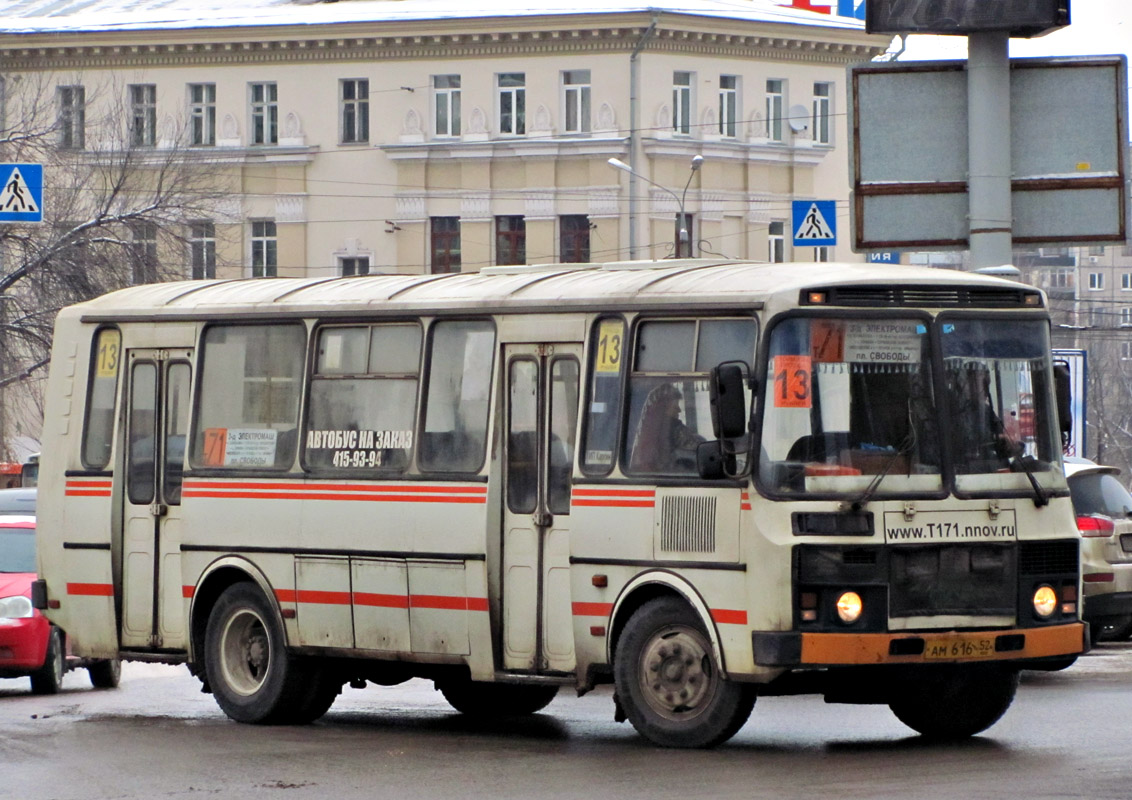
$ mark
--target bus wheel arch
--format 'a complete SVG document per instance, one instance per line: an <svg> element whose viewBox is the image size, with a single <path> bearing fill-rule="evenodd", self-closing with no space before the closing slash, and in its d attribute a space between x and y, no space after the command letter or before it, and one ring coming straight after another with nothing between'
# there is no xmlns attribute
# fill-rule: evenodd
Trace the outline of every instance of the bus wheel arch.
<svg viewBox="0 0 1132 800"><path fill-rule="evenodd" d="M727 677L726 665L720 640L708 606L691 585L677 575L665 572L654 572L639 575L627 584L617 599L610 617L609 636L607 642L607 658L609 664L613 664L619 640L632 616L646 603L662 597L672 597L685 603L699 617L700 623L710 642L713 656L723 676Z"/></svg>
<svg viewBox="0 0 1132 800"><path fill-rule="evenodd" d="M208 622L213 609L223 592L234 584L242 582L254 583L273 606L276 613L281 620L282 614L272 588L266 577L258 567L245 559L230 556L219 559L208 566L202 574L194 590L190 610L190 650L189 657L190 671L204 681L207 690L208 685L204 661L204 648Z"/></svg>

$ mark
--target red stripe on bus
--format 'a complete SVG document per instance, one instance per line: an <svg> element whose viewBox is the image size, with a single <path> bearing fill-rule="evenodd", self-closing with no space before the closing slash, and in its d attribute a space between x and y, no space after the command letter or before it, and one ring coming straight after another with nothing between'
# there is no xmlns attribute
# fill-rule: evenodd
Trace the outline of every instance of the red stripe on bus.
<svg viewBox="0 0 1132 800"><path fill-rule="evenodd" d="M651 508L655 507L655 500L651 498L646 500L582 499L575 497L571 500L572 505L588 507L629 508Z"/></svg>
<svg viewBox="0 0 1132 800"><path fill-rule="evenodd" d="M195 594L195 586L189 585L183 585L182 592L183 598L187 599L191 599Z"/></svg>
<svg viewBox="0 0 1132 800"><path fill-rule="evenodd" d="M93 489L89 490L67 489L65 492L65 496L70 497L111 497L111 490Z"/></svg>
<svg viewBox="0 0 1132 800"><path fill-rule="evenodd" d="M286 589L276 589L275 592L276 597L279 602L289 603L293 603L297 602L297 594L294 590Z"/></svg>
<svg viewBox="0 0 1132 800"><path fill-rule="evenodd" d="M572 494L575 498L582 496L613 497L655 497L655 490L651 489L614 489L582 488L580 487L573 489Z"/></svg>
<svg viewBox="0 0 1132 800"><path fill-rule="evenodd" d="M383 494L335 494L306 491L285 492L267 491L199 491L186 487L183 491L183 497L192 497L218 499L279 499L390 502L435 503L486 504L486 495L471 496L467 495L446 496L442 494L429 495Z"/></svg>
<svg viewBox="0 0 1132 800"><path fill-rule="evenodd" d="M410 607L417 608L460 610L468 610L468 598L464 597L429 595L410 595L409 600Z"/></svg>
<svg viewBox="0 0 1132 800"><path fill-rule="evenodd" d="M66 583L67 595L84 596L100 596L113 597L113 588L111 584L93 583Z"/></svg>
<svg viewBox="0 0 1132 800"><path fill-rule="evenodd" d="M475 597L468 597L467 600L468 604L467 607L469 611L478 611L487 612L489 609L487 598Z"/></svg>
<svg viewBox="0 0 1132 800"><path fill-rule="evenodd" d="M112 481L108 480L67 480L65 483L66 488L112 488Z"/></svg>
<svg viewBox="0 0 1132 800"><path fill-rule="evenodd" d="M407 609L409 606L409 599L406 595L392 594L382 594L363 592L354 592L354 604L361 606L387 608L400 608Z"/></svg>
<svg viewBox="0 0 1132 800"><path fill-rule="evenodd" d="M574 616L589 616L608 617L613 608L613 604L609 603L587 602L572 602L572 612Z"/></svg>
<svg viewBox="0 0 1132 800"><path fill-rule="evenodd" d="M741 510L748 511L752 510L751 502L750 501L750 496L748 492L741 492L740 499L740 504Z"/></svg>
<svg viewBox="0 0 1132 800"><path fill-rule="evenodd" d="M271 482L196 480L190 479L185 482L185 488L270 490L313 491L317 490L352 491L375 493L391 492L406 493L441 493L486 495L488 489L483 486L456 486L401 484L367 484Z"/></svg>
<svg viewBox="0 0 1132 800"><path fill-rule="evenodd" d="M710 612L714 621L720 624L732 624L747 625L747 612L743 610L717 609L711 609Z"/></svg>

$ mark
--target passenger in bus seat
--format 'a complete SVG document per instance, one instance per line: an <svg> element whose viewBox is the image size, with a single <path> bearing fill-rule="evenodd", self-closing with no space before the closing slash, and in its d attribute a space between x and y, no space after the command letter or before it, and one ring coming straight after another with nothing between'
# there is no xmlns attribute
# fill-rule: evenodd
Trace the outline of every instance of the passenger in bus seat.
<svg viewBox="0 0 1132 800"><path fill-rule="evenodd" d="M664 383L652 389L647 397L639 419L630 460L630 469L635 472L656 473L689 472L695 469L695 453L697 445L706 440L689 428L681 419L681 407L682 395L676 387L669 383Z"/></svg>

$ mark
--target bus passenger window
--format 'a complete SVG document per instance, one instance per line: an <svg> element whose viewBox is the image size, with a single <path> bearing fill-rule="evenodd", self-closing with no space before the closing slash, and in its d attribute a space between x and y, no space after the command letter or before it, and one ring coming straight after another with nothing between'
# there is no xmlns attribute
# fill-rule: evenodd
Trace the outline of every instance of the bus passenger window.
<svg viewBox="0 0 1132 800"><path fill-rule="evenodd" d="M297 446L298 409L306 340L304 328L298 324L274 325L218 325L208 328L203 336L200 400L196 412L190 463L198 468L287 469L293 464Z"/></svg>
<svg viewBox="0 0 1132 800"><path fill-rule="evenodd" d="M696 475L696 446L712 436L708 375L710 369L725 361L741 361L749 364L753 361L756 329L752 319L645 321L638 327L628 397L629 410L623 457L626 471L636 474L674 475Z"/></svg>
<svg viewBox="0 0 1132 800"><path fill-rule="evenodd" d="M586 414L582 466L586 472L599 475L608 474L612 469L617 440L621 401L621 367L624 362L625 324L620 318L601 318L594 327L590 347L590 385Z"/></svg>
<svg viewBox="0 0 1132 800"><path fill-rule="evenodd" d="M121 354L121 334L117 329L105 328L98 332L93 354L88 391L82 457L83 465L89 469L103 469L110 463L114 418L114 411Z"/></svg>
<svg viewBox="0 0 1132 800"><path fill-rule="evenodd" d="M473 473L479 471L484 460L495 337L491 321L437 321L431 332L427 397L425 402L424 427L418 452L418 461L422 470L437 472L454 472Z"/></svg>
<svg viewBox="0 0 1132 800"><path fill-rule="evenodd" d="M422 338L419 324L397 324L325 328L319 330L317 359L311 385L310 400L304 439L304 465L308 468L402 471L408 467L412 450Z"/></svg>

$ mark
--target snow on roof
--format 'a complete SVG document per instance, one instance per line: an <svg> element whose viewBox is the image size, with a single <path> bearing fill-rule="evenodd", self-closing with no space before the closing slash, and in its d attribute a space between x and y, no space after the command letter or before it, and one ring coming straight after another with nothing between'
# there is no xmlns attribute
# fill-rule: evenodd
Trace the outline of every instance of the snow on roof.
<svg viewBox="0 0 1132 800"><path fill-rule="evenodd" d="M786 0L683 0L673 3L641 3L592 0L496 0L475 4L462 0L346 0L327 2L312 0L6 0L0 20L0 33L98 32L209 27L305 25L357 22L396 22L478 18L637 13L656 12L758 22L792 24L861 31L865 27L862 21L833 14L824 14L783 5Z"/></svg>

